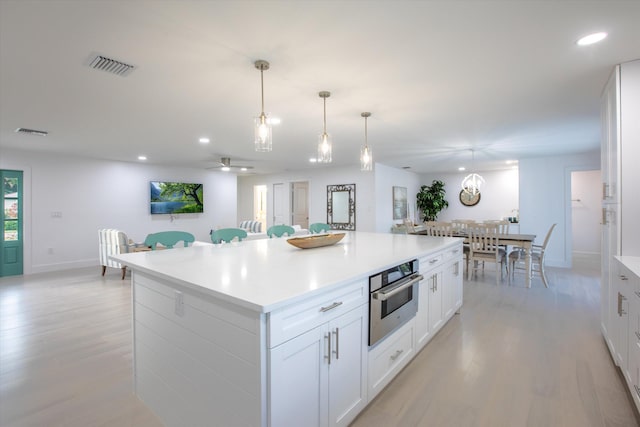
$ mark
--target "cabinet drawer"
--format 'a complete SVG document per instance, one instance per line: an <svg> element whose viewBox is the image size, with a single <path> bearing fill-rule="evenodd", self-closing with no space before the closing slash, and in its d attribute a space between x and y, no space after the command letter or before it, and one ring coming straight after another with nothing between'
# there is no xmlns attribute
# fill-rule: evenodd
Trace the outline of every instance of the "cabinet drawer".
<svg viewBox="0 0 640 427"><path fill-rule="evenodd" d="M403 367L407 365L414 355L414 342L413 338L414 330L414 322L410 321L384 340L381 344L369 351L369 402L392 380Z"/></svg>
<svg viewBox="0 0 640 427"><path fill-rule="evenodd" d="M435 254L425 257L419 259L419 269L421 273L428 272L428 271L441 265L445 260L445 252L440 252Z"/></svg>
<svg viewBox="0 0 640 427"><path fill-rule="evenodd" d="M458 244L460 245L457 245L453 248L448 249L444 252L444 256L445 260L451 260L461 258L463 255L463 249L462 244Z"/></svg>
<svg viewBox="0 0 640 427"><path fill-rule="evenodd" d="M368 302L368 287L366 279L359 281L334 290L296 303L270 313L268 323L268 347L272 348L282 343L335 318L340 315Z"/></svg>

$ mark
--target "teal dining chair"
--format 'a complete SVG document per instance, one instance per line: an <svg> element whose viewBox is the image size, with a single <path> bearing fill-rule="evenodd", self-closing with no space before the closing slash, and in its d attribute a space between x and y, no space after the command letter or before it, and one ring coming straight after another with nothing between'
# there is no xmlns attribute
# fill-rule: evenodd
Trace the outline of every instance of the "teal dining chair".
<svg viewBox="0 0 640 427"><path fill-rule="evenodd" d="M269 227L267 231L267 235L271 238L275 235L277 237L281 237L285 234L292 237L295 232L295 231L292 226L284 225L275 225L270 227Z"/></svg>
<svg viewBox="0 0 640 427"><path fill-rule="evenodd" d="M309 226L309 229L310 233L315 234L320 233L327 232L331 230L331 226L329 224L323 223L314 223Z"/></svg>
<svg viewBox="0 0 640 427"><path fill-rule="evenodd" d="M214 230L211 234L211 239L214 244L218 244L224 242L229 243L236 238L240 241L242 241L242 239L247 237L247 233L245 230L238 228L226 228L222 229Z"/></svg>
<svg viewBox="0 0 640 427"><path fill-rule="evenodd" d="M149 234L146 238L144 244L154 250L156 249L156 245L159 243L167 248L172 248L177 242L183 241L184 247L188 247L188 244L195 241L195 237L191 233L180 231L165 231Z"/></svg>

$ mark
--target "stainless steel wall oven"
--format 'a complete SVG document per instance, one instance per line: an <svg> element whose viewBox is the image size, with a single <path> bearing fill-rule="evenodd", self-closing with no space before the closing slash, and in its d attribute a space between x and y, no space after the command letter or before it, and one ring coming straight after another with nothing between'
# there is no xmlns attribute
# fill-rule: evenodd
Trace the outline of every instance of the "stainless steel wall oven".
<svg viewBox="0 0 640 427"><path fill-rule="evenodd" d="M373 346L394 330L415 316L418 308L418 285L423 276L418 273L419 269L418 260L416 259L393 267L369 277L370 298L369 311L369 346Z"/></svg>

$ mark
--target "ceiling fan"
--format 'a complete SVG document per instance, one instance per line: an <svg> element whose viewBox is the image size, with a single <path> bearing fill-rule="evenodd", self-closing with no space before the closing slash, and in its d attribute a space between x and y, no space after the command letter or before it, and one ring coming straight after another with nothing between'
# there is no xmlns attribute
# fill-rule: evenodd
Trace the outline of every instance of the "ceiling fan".
<svg viewBox="0 0 640 427"><path fill-rule="evenodd" d="M231 162L230 157L221 157L220 161L214 166L207 169L219 169L226 172L233 170L238 170L242 172L246 171L253 168L253 166L232 165Z"/></svg>

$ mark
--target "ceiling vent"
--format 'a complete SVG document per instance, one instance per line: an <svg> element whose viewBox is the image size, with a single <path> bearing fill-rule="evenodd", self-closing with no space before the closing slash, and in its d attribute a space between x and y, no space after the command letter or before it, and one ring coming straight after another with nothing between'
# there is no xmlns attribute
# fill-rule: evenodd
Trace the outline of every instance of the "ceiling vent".
<svg viewBox="0 0 640 427"><path fill-rule="evenodd" d="M17 133L21 133L33 135L42 136L47 136L49 132L45 131L38 130L23 128L18 128L14 131Z"/></svg>
<svg viewBox="0 0 640 427"><path fill-rule="evenodd" d="M135 66L103 56L98 54L90 60L89 66L94 69L96 69L104 71L121 76L125 76L135 69Z"/></svg>

